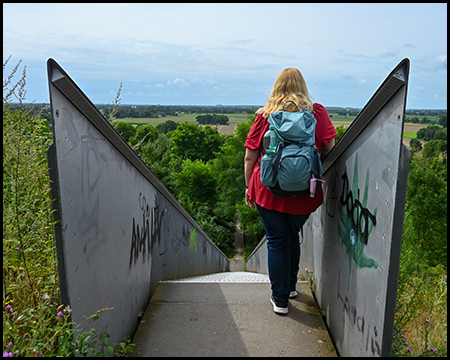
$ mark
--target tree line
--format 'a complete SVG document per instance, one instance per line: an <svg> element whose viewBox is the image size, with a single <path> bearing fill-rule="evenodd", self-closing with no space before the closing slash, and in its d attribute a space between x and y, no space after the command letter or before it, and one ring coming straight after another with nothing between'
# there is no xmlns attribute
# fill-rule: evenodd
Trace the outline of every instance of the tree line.
<svg viewBox="0 0 450 360"><path fill-rule="evenodd" d="M114 115L116 119L131 118L162 118L168 116L178 116L182 114L198 114L211 113L230 114L237 113L242 114L254 113L258 106L182 106L172 105L168 106L164 105L120 105L114 110L117 110ZM105 105L98 105L99 110L103 113L106 118L109 118L112 110L111 106Z"/></svg>

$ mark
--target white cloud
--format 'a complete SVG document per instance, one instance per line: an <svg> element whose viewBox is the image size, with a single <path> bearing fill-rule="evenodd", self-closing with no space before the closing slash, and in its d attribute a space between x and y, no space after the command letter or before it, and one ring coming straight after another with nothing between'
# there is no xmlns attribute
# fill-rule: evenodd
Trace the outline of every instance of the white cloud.
<svg viewBox="0 0 450 360"><path fill-rule="evenodd" d="M218 84L218 81L217 81L213 79L208 79L194 78L193 81L194 84L199 84L207 86L213 86Z"/></svg>
<svg viewBox="0 0 450 360"><path fill-rule="evenodd" d="M167 83L169 85L175 85L181 87L189 87L189 84L183 79L176 78L175 80L171 80L169 79Z"/></svg>

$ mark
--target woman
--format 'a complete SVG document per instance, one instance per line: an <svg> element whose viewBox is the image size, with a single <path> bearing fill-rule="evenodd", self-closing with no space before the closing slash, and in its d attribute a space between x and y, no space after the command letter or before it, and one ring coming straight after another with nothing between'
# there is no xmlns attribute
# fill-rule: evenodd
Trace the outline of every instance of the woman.
<svg viewBox="0 0 450 360"><path fill-rule="evenodd" d="M312 111L317 121L315 136L316 146L321 154L322 159L331 149L334 145L337 133L324 106L313 102L310 96L303 76L299 70L294 68L286 68L278 75L267 103L264 107L258 110L258 114L250 130L245 143L246 150L244 167L246 187L245 196L246 204L252 208L256 206L260 215L265 229L268 249L268 264L269 276L271 283L272 295L270 299L275 313L282 314L288 314L288 299L297 296L296 286L300 255L299 232L309 215L317 209L323 202L323 192L320 184L313 199L308 195L304 196L288 197L272 194L266 186L262 185L260 178L260 167L255 163L260 162L263 136L269 128L268 117L273 112L282 110L284 103L289 100L293 101L302 109ZM298 111L294 104L288 103L285 107L286 111L294 112Z"/></svg>

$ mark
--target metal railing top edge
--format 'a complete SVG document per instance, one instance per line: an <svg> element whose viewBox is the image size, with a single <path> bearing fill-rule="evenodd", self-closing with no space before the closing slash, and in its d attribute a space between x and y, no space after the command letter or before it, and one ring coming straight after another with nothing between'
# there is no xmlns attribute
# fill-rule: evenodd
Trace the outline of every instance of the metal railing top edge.
<svg viewBox="0 0 450 360"><path fill-rule="evenodd" d="M325 173L339 157L373 119L383 107L402 86L407 86L409 75L410 62L408 58L405 58L394 68L360 112L350 125L336 144L324 160L323 163L323 173Z"/></svg>

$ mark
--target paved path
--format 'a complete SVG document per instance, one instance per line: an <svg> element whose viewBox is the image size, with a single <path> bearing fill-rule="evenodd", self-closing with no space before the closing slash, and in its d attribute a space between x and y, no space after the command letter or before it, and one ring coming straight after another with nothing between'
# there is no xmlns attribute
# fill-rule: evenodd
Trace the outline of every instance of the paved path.
<svg viewBox="0 0 450 360"><path fill-rule="evenodd" d="M230 271L234 272L245 271L245 262L243 252L244 239L243 236L243 231L240 229L239 222L236 225L235 240L234 245L235 251L234 256L230 261Z"/></svg>
<svg viewBox="0 0 450 360"><path fill-rule="evenodd" d="M295 356L337 357L336 352L327 331L318 307L313 298L307 283L298 283L297 288L300 294L289 302L289 313L283 316L275 314L269 301L270 293L270 283L267 275L247 272L227 272L160 283L146 311L133 340L136 345L134 356L140 357L169 356Z"/></svg>

